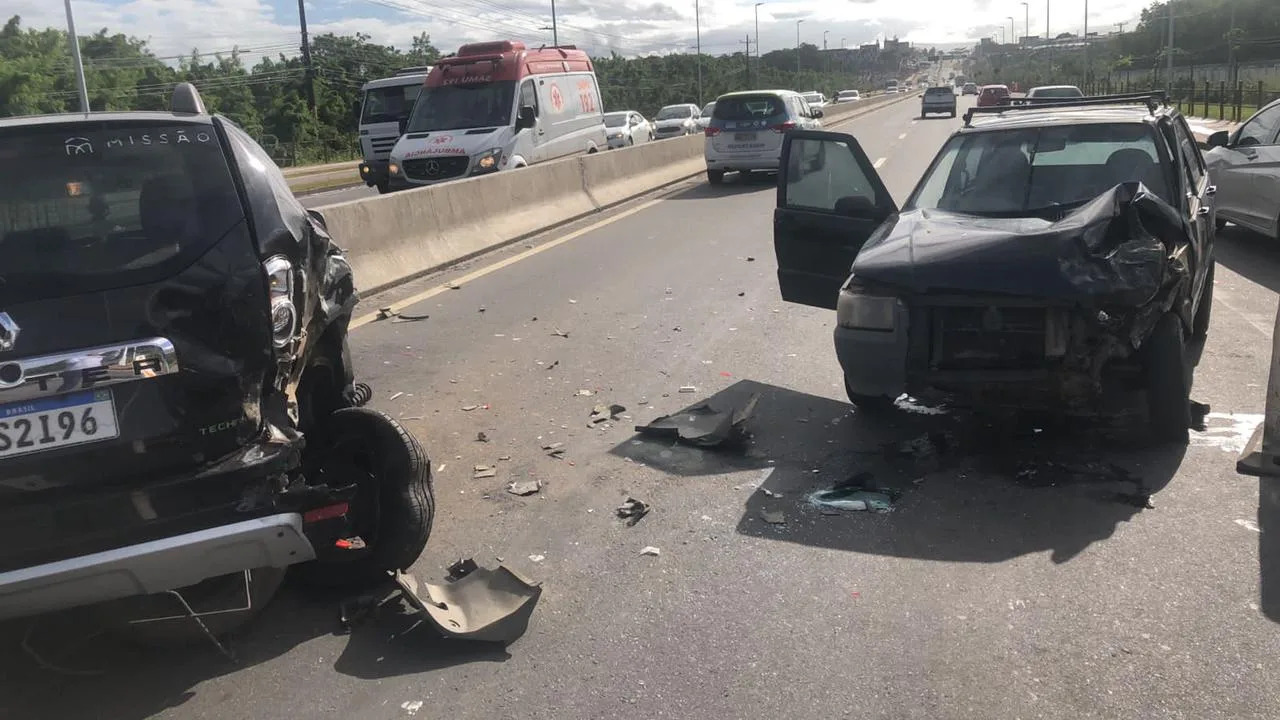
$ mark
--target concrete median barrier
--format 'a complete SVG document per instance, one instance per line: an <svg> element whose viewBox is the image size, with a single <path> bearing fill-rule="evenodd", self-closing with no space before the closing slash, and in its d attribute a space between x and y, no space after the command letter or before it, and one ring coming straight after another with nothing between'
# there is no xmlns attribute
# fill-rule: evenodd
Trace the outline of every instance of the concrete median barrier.
<svg viewBox="0 0 1280 720"><path fill-rule="evenodd" d="M375 292L579 218L640 195L705 172L702 134L548 162L519 169L317 208L337 242L346 249L362 292ZM908 94L870 98L823 117L828 126L915 96Z"/></svg>

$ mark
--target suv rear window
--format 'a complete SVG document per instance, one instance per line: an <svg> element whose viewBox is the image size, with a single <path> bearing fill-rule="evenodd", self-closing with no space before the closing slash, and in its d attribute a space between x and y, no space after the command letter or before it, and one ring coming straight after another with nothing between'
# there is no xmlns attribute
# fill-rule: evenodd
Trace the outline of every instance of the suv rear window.
<svg viewBox="0 0 1280 720"><path fill-rule="evenodd" d="M163 274L192 259L245 219L240 200L217 135L212 125L105 121L101 123L17 128L0 132L0 165L19 175L0 184L0 298L32 299L49 295L83 292L144 282L142 275Z"/></svg>
<svg viewBox="0 0 1280 720"><path fill-rule="evenodd" d="M955 92L951 89L946 87L929 87L924 94L928 95L936 95L953 96Z"/></svg>
<svg viewBox="0 0 1280 720"><path fill-rule="evenodd" d="M775 95L760 95L738 96L718 99L712 116L714 120L734 121L739 122L747 121L766 120L787 114L786 106L783 100Z"/></svg>

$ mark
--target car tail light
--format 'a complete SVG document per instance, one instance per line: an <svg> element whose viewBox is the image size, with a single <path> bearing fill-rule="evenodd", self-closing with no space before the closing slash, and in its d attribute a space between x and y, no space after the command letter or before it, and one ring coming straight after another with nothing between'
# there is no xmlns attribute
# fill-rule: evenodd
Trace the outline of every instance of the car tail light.
<svg viewBox="0 0 1280 720"><path fill-rule="evenodd" d="M783 133L796 127L796 123L789 121L773 126L769 128L778 133Z"/></svg>
<svg viewBox="0 0 1280 720"><path fill-rule="evenodd" d="M274 256L264 263L264 271L267 276L272 327L272 343L278 349L285 349L291 344L297 331L298 313L293 301L294 293L294 276L292 264L283 256Z"/></svg>
<svg viewBox="0 0 1280 720"><path fill-rule="evenodd" d="M712 137L721 133L721 129L716 127L709 126L704 129L704 133L706 137Z"/></svg>

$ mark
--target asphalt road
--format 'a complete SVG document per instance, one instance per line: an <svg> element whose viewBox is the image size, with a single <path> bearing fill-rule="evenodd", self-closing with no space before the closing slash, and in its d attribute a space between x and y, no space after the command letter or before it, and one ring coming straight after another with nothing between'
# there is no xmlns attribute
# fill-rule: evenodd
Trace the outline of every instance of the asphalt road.
<svg viewBox="0 0 1280 720"><path fill-rule="evenodd" d="M696 180L615 213L613 221L556 244L584 227L563 229L363 304L364 312L392 300L428 295L409 311L431 315L421 322L369 323L352 331L358 373L377 390L374 404L400 417L433 453L439 503L434 536L414 572L434 580L457 557L509 564L546 586L528 634L505 650L441 641L396 612L375 619L348 636L336 635L337 600L285 592L236 646L241 664L230 665L209 648L147 653L93 639L70 651L48 650L62 665L104 674L71 677L38 670L6 641L0 717L27 718L431 718L1275 718L1280 650L1280 592L1261 597L1259 581L1277 586L1275 551L1260 548L1261 535L1258 482L1234 474L1235 453L1261 416L1280 269L1274 246L1230 229L1222 235L1213 327L1199 360L1194 397L1213 406L1209 426L1186 449L1137 446L1123 435L1026 422L1014 429L980 427L964 416L906 413L886 424L860 418L845 401L831 344L832 313L779 302L770 233L774 188L767 179L712 188ZM918 103L905 102L848 123L900 202L958 119L915 120ZM706 400L728 401L761 394L745 448L707 452L639 438L631 426ZM823 515L804 498L859 471L901 494L892 513ZM933 459L884 452L883 447L930 433L948 440ZM612 514L628 495L651 503L653 511L632 528ZM625 405L624 417L604 428L587 428L587 415L597 403ZM1133 490L1124 473L1143 480L1155 508L1140 509L1117 498ZM532 477L546 483L541 493L523 499L504 492L506 482ZM472 480L475 464L497 464L497 478ZM563 441L568 452L556 461L538 448ZM784 525L764 522L762 511L781 513ZM659 558L639 555L645 545L662 549Z"/></svg>
<svg viewBox="0 0 1280 720"><path fill-rule="evenodd" d="M304 194L298 197L305 207L314 208L349 201L379 196L376 188L365 185L358 185L338 189Z"/></svg>

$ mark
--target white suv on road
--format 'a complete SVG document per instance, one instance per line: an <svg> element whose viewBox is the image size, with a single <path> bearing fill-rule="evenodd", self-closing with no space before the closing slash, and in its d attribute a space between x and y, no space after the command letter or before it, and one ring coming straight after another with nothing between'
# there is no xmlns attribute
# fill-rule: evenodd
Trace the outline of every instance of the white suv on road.
<svg viewBox="0 0 1280 720"><path fill-rule="evenodd" d="M705 130L704 156L706 161L708 182L714 185L721 183L726 172L778 171L784 135L790 129L809 130L821 129L822 109L811 108L799 93L785 90L737 91L720 96L716 101L710 122Z"/></svg>

